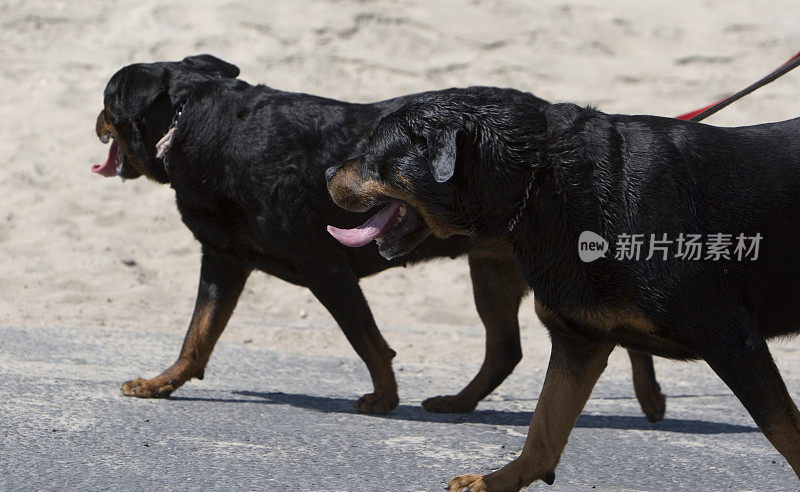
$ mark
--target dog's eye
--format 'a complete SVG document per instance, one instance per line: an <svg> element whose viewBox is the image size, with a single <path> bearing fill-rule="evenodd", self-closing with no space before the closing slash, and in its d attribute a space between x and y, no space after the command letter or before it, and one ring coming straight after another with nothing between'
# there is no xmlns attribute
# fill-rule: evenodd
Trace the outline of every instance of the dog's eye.
<svg viewBox="0 0 800 492"><path fill-rule="evenodd" d="M413 148L421 155L427 153L427 141L423 137L416 135L412 134L410 138Z"/></svg>
<svg viewBox="0 0 800 492"><path fill-rule="evenodd" d="M388 166L385 160L381 160L372 165L371 168L372 173L379 179L386 175L386 171Z"/></svg>

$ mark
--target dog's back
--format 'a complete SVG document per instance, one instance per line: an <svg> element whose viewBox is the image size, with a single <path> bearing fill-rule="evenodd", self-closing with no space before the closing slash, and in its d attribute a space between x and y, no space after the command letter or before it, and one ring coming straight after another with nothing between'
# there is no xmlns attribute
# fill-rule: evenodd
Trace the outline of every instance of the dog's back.
<svg viewBox="0 0 800 492"><path fill-rule="evenodd" d="M302 93L285 92L262 85L250 85L240 80L218 78L197 83L191 88L191 103L175 137L176 152L170 159L171 183L178 193L178 202L187 224L196 223L196 209L208 209L210 195L225 196L229 205L239 207L239 212L228 215L264 217L244 226L259 244L272 244L275 249L297 255L298 247L311 242L331 242L324 229L330 222L353 228L364 220L364 215L347 212L332 203L325 187L324 170L330 165L362 152L372 128L386 115L429 92L409 95L368 104L350 103ZM403 264L437 256L456 256L466 251L470 241L462 236L445 241L428 240L410 255L388 264L371 248L355 250L335 245L351 257L359 275L368 275L398 263ZM505 102L524 102L539 108L547 106L547 102L531 94L513 89L486 87L472 87L465 89L446 89L435 93L470 91ZM217 234L207 241L220 239ZM196 227L200 231L211 229Z"/></svg>
<svg viewBox="0 0 800 492"><path fill-rule="evenodd" d="M800 329L800 255L796 252L800 241L800 118L753 126L726 128L648 116L610 116L610 124L622 140L622 166L607 168L609 193L606 214L626 218L615 222L605 233L612 238L645 231L673 240L689 234L700 234L706 242L717 237L728 253L714 261L691 262L674 256L654 265L650 262L633 263L629 272L632 280L651 274L653 268L663 269L667 278L685 273L699 279L681 291L671 312L680 312L678 307L708 290L724 292L749 306L763 334L768 337L790 333ZM612 196L636 198L632 200L609 200Z"/></svg>

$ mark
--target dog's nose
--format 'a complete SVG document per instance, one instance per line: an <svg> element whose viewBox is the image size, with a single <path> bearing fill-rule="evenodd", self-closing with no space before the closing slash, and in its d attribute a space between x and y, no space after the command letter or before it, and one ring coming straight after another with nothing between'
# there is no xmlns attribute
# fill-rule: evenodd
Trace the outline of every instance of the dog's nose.
<svg viewBox="0 0 800 492"><path fill-rule="evenodd" d="M341 164L333 166L332 166L326 169L325 174L326 182L330 182L330 181L336 173L341 166Z"/></svg>

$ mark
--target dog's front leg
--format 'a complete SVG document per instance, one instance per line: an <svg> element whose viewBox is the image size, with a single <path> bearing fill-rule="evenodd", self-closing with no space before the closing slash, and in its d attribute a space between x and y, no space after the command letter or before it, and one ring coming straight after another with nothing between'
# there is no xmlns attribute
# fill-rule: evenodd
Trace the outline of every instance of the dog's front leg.
<svg viewBox="0 0 800 492"><path fill-rule="evenodd" d="M555 315L543 316L542 321L551 332L552 350L543 388L530 425L526 441L520 456L497 471L487 475L463 475L449 480L449 490L459 492L468 487L470 492L489 491L516 491L539 479L552 484L555 478L555 469L572 430L597 380L604 370L613 345L599 345L582 338L569 328L571 323Z"/></svg>
<svg viewBox="0 0 800 492"><path fill-rule="evenodd" d="M223 331L236 305L249 274L250 270L233 260L221 255L204 250L197 298L194 312L178 360L159 375L150 379L138 378L123 384L122 391L125 395L144 398L165 397L193 377L203 378L204 370L217 340Z"/></svg>

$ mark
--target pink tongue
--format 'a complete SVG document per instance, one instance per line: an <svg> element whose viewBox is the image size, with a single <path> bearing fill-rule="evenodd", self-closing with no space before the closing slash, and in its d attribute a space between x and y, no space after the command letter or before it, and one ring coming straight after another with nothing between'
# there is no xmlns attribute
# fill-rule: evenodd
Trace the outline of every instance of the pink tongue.
<svg viewBox="0 0 800 492"><path fill-rule="evenodd" d="M116 140L112 141L107 160L103 165L95 165L91 167L92 172L99 174L106 177L113 177L117 175L117 171L116 168L119 162L119 147Z"/></svg>
<svg viewBox="0 0 800 492"><path fill-rule="evenodd" d="M398 202L392 202L377 213L360 226L353 229L342 229L329 225L327 227L327 231L337 240L342 244L349 247L358 247L366 245L371 241L388 233L390 228L394 226L394 219L402 203Z"/></svg>

